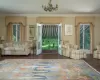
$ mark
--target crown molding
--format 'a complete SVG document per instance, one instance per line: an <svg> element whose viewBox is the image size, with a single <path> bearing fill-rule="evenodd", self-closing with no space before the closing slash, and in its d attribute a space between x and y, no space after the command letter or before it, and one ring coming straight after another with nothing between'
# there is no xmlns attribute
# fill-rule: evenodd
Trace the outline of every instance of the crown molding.
<svg viewBox="0 0 100 80"><path fill-rule="evenodd" d="M0 18L2 15L3 17L8 16L20 16L33 17L44 17L48 16L49 17L51 16L54 17L52 16L57 17L70 17L83 16L100 16L100 14L0 14Z"/></svg>

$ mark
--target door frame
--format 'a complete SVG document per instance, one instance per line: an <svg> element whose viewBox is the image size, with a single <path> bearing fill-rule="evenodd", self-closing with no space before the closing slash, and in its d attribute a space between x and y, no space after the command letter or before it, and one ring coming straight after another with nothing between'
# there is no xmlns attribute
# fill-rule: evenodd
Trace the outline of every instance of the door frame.
<svg viewBox="0 0 100 80"><path fill-rule="evenodd" d="M92 45L91 38L91 30L90 33L90 49L88 50L89 49L84 49L84 45L83 45L83 49L82 50L86 51L84 52L90 53L91 51L91 46L92 48L91 43ZM91 29L91 24L87 23L80 23L79 26L79 30L80 30L80 26L83 25L83 28L85 25L89 25L90 29ZM86 42L83 40L82 44L83 43L84 44ZM83 33L84 36L84 31ZM80 43L80 38L79 41ZM82 29L84 30L84 28ZM84 39L84 37L82 38ZM80 34L79 33L79 35L80 35ZM79 46L80 48L80 45ZM80 31L79 31L79 32L80 32Z"/></svg>
<svg viewBox="0 0 100 80"><path fill-rule="evenodd" d="M62 24L61 23L60 24L58 24L58 34L59 36L58 36L58 52L59 54L62 55L62 46L61 46L61 40L62 40ZM59 35L59 30L60 30L60 35ZM59 28L59 27L61 27ZM61 29L61 30L60 29ZM60 37L60 38L59 37Z"/></svg>
<svg viewBox="0 0 100 80"><path fill-rule="evenodd" d="M37 23L36 34L37 41L36 42L36 55L38 55L42 53L42 28L41 24Z"/></svg>
<svg viewBox="0 0 100 80"><path fill-rule="evenodd" d="M36 34L37 38L36 45L36 52L37 50L36 55L38 55L42 53L42 33L41 34L41 36L38 36L38 29L41 25L40 33L41 31L42 32L42 26L44 24L37 23L37 27ZM60 40L58 36L58 54L62 55L62 49L61 44L62 36L62 24L61 23L59 24L55 24L59 26L58 27L60 26L61 28L60 28L61 30L60 33L61 31L60 36ZM40 39L41 39L40 44L40 50L38 49L39 45L38 37ZM49 25L55 25L53 24L46 24ZM58 33L59 35L59 31L58 29Z"/></svg>

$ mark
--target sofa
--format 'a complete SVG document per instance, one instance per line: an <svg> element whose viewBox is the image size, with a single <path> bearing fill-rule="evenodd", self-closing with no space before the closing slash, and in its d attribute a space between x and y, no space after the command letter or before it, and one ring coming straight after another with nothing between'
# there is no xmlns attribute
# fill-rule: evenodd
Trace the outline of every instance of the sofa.
<svg viewBox="0 0 100 80"><path fill-rule="evenodd" d="M0 44L1 45L2 55L29 55L30 52L31 54L31 49L30 48L32 45L32 43L28 42L7 42L3 44Z"/></svg>

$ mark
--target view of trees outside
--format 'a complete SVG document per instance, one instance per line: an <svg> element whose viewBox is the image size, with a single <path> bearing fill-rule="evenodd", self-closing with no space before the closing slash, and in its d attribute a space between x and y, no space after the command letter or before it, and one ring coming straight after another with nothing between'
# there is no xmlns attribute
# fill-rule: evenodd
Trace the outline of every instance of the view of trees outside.
<svg viewBox="0 0 100 80"><path fill-rule="evenodd" d="M13 41L16 41L16 25L13 25L13 37L12 35Z"/></svg>
<svg viewBox="0 0 100 80"><path fill-rule="evenodd" d="M13 41L17 42L20 41L20 25L18 24L14 24L13 27L13 32L12 30L13 34L12 37Z"/></svg>
<svg viewBox="0 0 100 80"><path fill-rule="evenodd" d="M90 25L88 24L81 24L80 27L80 49L86 49L90 50Z"/></svg>
<svg viewBox="0 0 100 80"><path fill-rule="evenodd" d="M42 30L42 50L57 50L58 48L58 26L56 25L43 25Z"/></svg>
<svg viewBox="0 0 100 80"><path fill-rule="evenodd" d="M58 48L58 39L54 39L50 38L52 39L42 39L42 50L57 50Z"/></svg>

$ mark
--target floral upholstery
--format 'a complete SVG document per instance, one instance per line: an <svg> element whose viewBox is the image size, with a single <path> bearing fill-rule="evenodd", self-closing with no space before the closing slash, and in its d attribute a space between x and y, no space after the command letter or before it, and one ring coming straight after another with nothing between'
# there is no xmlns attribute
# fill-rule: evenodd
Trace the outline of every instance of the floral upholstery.
<svg viewBox="0 0 100 80"><path fill-rule="evenodd" d="M4 43L2 49L2 55L28 55L30 52L30 48L28 47L30 47L32 43L28 42L18 42L20 43L15 42L12 42L8 43Z"/></svg>
<svg viewBox="0 0 100 80"><path fill-rule="evenodd" d="M74 59L79 59L86 58L86 53L82 50L73 50L70 57Z"/></svg>
<svg viewBox="0 0 100 80"><path fill-rule="evenodd" d="M86 53L82 50L78 48L78 45L74 45L73 48L72 52L70 57L74 59L79 59L86 58Z"/></svg>
<svg viewBox="0 0 100 80"><path fill-rule="evenodd" d="M70 45L68 41L64 41L62 45L62 50L63 54L62 52L63 56L70 57L72 49L73 49L73 45L71 43Z"/></svg>
<svg viewBox="0 0 100 80"><path fill-rule="evenodd" d="M78 45L74 45L69 43L63 43L62 46L62 52L63 56L69 57L75 59L87 58L86 57L86 53L82 50L78 49Z"/></svg>

